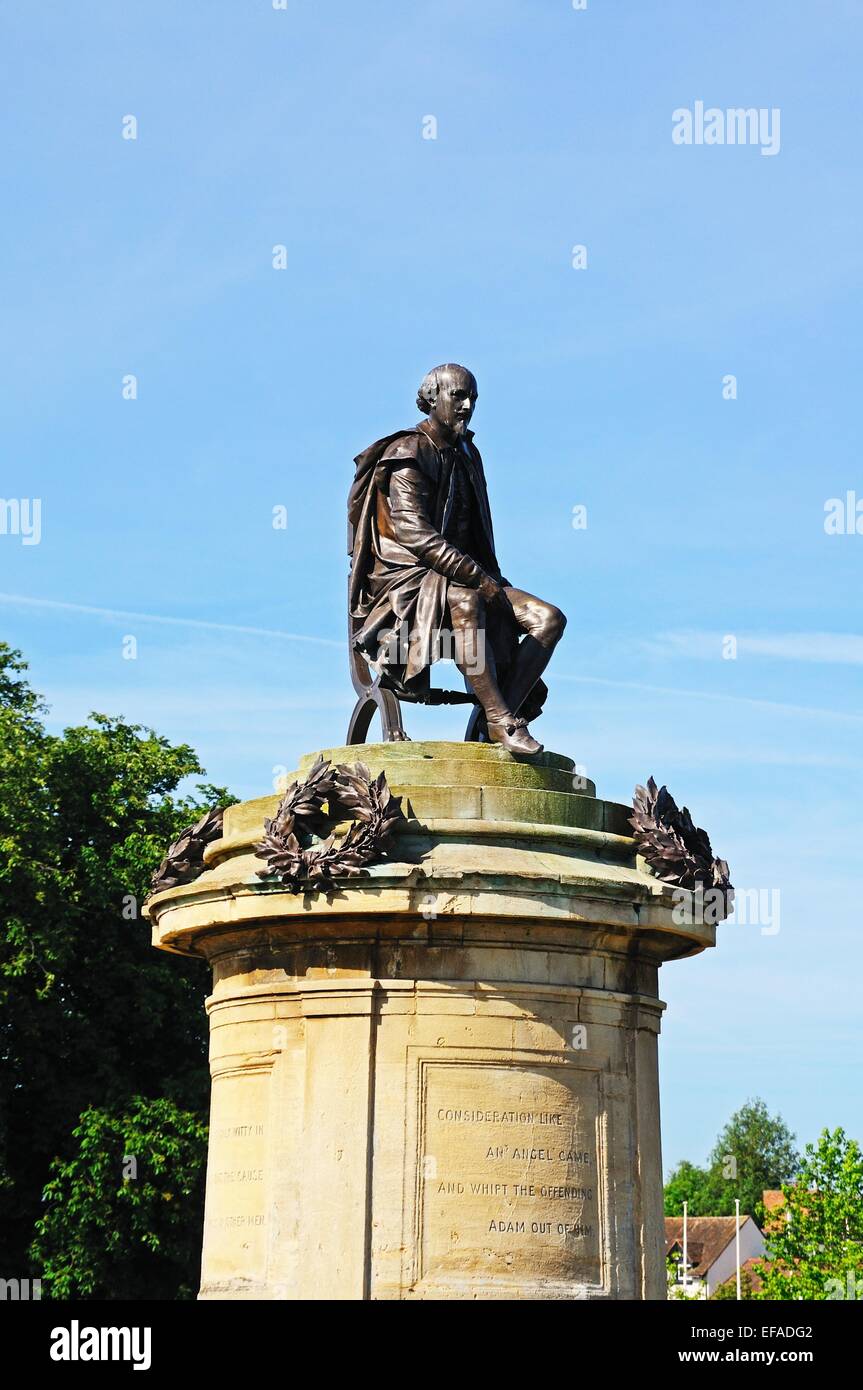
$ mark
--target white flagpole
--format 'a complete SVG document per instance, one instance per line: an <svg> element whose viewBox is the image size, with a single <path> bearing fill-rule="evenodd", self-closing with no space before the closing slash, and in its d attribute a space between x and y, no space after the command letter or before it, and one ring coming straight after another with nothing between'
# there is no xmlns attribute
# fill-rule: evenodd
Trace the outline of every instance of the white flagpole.
<svg viewBox="0 0 863 1390"><path fill-rule="evenodd" d="M736 1297L739 1302L741 1299L741 1279L740 1256L740 1203L739 1199L735 1199L736 1230L735 1235L736 1271Z"/></svg>
<svg viewBox="0 0 863 1390"><path fill-rule="evenodd" d="M687 1296L688 1270L688 1248L687 1225L688 1202L683 1201L683 1292L684 1300Z"/></svg>

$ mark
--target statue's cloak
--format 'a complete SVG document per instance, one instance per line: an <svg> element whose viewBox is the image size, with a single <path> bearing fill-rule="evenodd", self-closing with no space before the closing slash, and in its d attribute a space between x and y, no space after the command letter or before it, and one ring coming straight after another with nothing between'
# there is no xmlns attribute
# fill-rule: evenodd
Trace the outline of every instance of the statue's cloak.
<svg viewBox="0 0 863 1390"><path fill-rule="evenodd" d="M389 558L382 559L378 520L378 494L388 495L392 470L406 467L420 472L425 488L427 522L443 536L453 506L456 447L439 447L425 421L416 426L378 439L355 458L355 477L348 497L348 551L351 556L349 603L354 646L377 663L388 684L420 696L429 686L429 666L436 634L447 628L447 592L451 579L421 561L410 549L409 537L403 547L388 543ZM469 559L498 582L504 584L496 556L491 514L481 456L468 430L462 447L474 493L477 531ZM492 604L486 615L486 634L501 682L513 659L521 633L507 611ZM406 661L382 661L378 637L404 623L411 639ZM547 691L540 681L529 698L532 707L540 709Z"/></svg>

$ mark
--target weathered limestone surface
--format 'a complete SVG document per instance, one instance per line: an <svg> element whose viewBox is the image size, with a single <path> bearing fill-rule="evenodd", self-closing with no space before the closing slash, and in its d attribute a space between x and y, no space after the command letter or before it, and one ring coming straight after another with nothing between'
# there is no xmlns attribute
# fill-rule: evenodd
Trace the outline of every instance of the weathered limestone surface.
<svg viewBox="0 0 863 1390"><path fill-rule="evenodd" d="M596 799L593 784L579 785L570 759L551 753L528 765L489 745L409 742L324 750L326 756L384 770L409 819L386 862L328 892L291 893L256 876L262 864L251 849L279 798L271 796L230 808L198 881L154 896L149 909L157 947L206 957L212 965L211 1027L212 1109L201 1297L288 1299L660 1299L665 1297L657 1048L662 1005L657 996L658 966L715 944L713 926L676 924L670 894L636 856L624 806Z"/></svg>

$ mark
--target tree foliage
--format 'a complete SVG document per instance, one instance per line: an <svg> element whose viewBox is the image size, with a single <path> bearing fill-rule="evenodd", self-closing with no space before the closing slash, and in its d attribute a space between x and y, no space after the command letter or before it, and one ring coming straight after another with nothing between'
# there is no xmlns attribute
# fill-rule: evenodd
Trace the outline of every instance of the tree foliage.
<svg viewBox="0 0 863 1390"><path fill-rule="evenodd" d="M711 1296L711 1301L737 1300L737 1293L736 1276L732 1276L717 1287ZM759 1297L755 1289L751 1272L747 1269L741 1269L741 1301L751 1301Z"/></svg>
<svg viewBox="0 0 863 1390"><path fill-rule="evenodd" d="M665 1188L665 1215L683 1216L683 1202L687 1200L689 1216L734 1215L735 1199L739 1197L741 1214L752 1216L761 1225L764 1219L763 1190L776 1188L793 1177L799 1163L799 1157L794 1147L794 1136L779 1115L771 1116L764 1101L758 1098L748 1101L731 1117L720 1133L704 1168L683 1160L672 1170Z"/></svg>
<svg viewBox="0 0 863 1390"><path fill-rule="evenodd" d="M847 1139L842 1128L823 1130L816 1145L807 1145L795 1182L782 1184L784 1203L767 1227L767 1260L756 1268L763 1282L758 1297L767 1300L828 1300L863 1297L863 1154L857 1141Z"/></svg>
<svg viewBox="0 0 863 1390"><path fill-rule="evenodd" d="M5 1275L23 1275L52 1160L73 1161L73 1132L88 1111L99 1111L103 1126L126 1123L138 1098L170 1100L180 1110L203 1116L208 1091L204 999L208 978L204 965L152 950L148 923L139 914L152 871L177 833L211 804L231 800L222 789L199 783L191 792L177 793L181 783L204 773L193 750L119 718L96 714L84 725L53 735L44 728L45 707L29 685L20 654L0 643L0 1254Z"/></svg>
<svg viewBox="0 0 863 1390"><path fill-rule="evenodd" d="M37 1223L32 1252L45 1292L53 1298L81 1299L110 1296L115 1299L167 1299L195 1297L201 1237L207 1130L202 1118L165 1099L150 1101L137 1097L120 1115L93 1108L86 1110L72 1134L78 1145L70 1158L55 1160L44 1194L46 1213Z"/></svg>
<svg viewBox="0 0 863 1390"><path fill-rule="evenodd" d="M683 1203L688 1202L688 1211L690 1216L696 1216L716 1214L715 1207L717 1197L713 1190L709 1171L684 1159L671 1172L665 1187L665 1216L683 1216Z"/></svg>

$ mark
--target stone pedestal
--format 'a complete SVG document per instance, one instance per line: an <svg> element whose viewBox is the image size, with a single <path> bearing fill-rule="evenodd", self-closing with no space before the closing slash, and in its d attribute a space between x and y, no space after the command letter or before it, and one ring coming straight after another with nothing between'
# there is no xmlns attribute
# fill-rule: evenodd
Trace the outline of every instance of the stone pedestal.
<svg viewBox="0 0 863 1390"><path fill-rule="evenodd" d="M599 800L565 757L545 753L537 763L518 762L496 745L409 742L324 750L335 762L365 761L374 773L384 770L408 817L388 860L335 890L294 895L255 874L264 865L251 851L279 798L273 796L231 807L200 879L150 899L155 945L206 957L212 965L211 1028L212 1106L201 1295L204 1299L664 1299L665 1289L657 1047L661 1010L656 986L659 964L714 944L714 927L674 922L671 895L636 857L624 806Z"/></svg>

